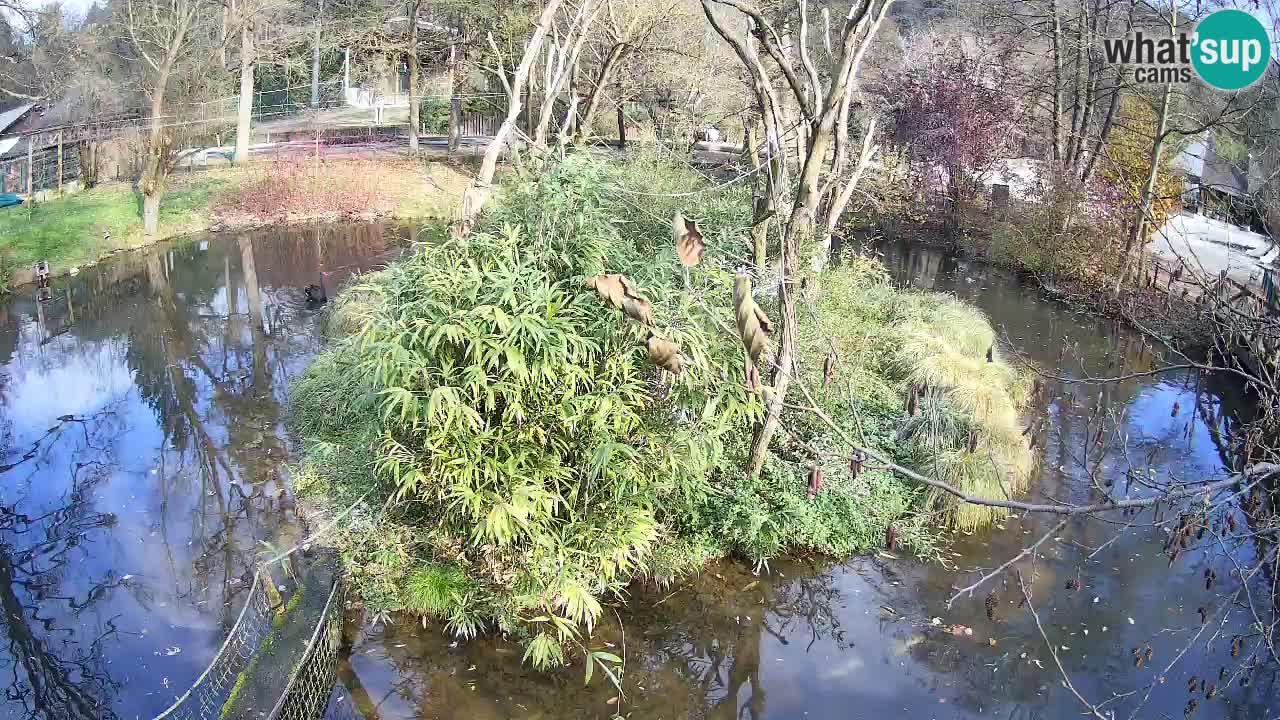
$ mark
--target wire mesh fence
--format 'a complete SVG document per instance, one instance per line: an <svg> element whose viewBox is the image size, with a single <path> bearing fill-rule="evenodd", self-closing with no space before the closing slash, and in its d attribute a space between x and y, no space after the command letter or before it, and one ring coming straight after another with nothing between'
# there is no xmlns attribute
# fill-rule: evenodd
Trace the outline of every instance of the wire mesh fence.
<svg viewBox="0 0 1280 720"><path fill-rule="evenodd" d="M259 570L255 576L243 609L216 656L190 689L176 700L169 708L157 716L155 720L211 720L220 716L224 705L231 696L238 678L248 665L271 629L273 614L267 586L272 580Z"/></svg>
<svg viewBox="0 0 1280 720"><path fill-rule="evenodd" d="M287 670L287 680L278 681L281 691L268 713L254 714L267 720L356 720L362 717L336 680L342 641L342 628L345 605L345 584L334 563L319 616L300 613L307 623L306 644L300 654L294 655L269 648L268 638L282 635L280 608L273 606L270 574L263 568L257 572L243 608L218 653L190 689L153 720L220 720L243 710L243 687L253 684L252 675ZM278 655L297 660L289 667L276 667L262 657ZM265 685L270 686L276 681L268 679Z"/></svg>
<svg viewBox="0 0 1280 720"><path fill-rule="evenodd" d="M27 157L23 157L0 161L0 193L27 193L29 177L31 189L35 191L56 189L61 184L69 183L80 178L80 154L77 146L64 147L60 164L56 148L46 148L32 155L29 162Z"/></svg>
<svg viewBox="0 0 1280 720"><path fill-rule="evenodd" d="M292 670L285 690L269 715L267 720L317 720L323 716L333 701L337 668L342 641L342 620L345 603L344 584L340 574L335 577L319 621L299 663Z"/></svg>

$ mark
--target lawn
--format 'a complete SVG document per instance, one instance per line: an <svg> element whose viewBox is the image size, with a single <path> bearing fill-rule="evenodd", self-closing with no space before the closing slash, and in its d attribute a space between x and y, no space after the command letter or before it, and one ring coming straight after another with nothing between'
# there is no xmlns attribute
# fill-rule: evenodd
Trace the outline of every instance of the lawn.
<svg viewBox="0 0 1280 720"><path fill-rule="evenodd" d="M31 206L0 210L0 293L11 272L26 281L23 271L44 258L55 275L94 262L113 250L141 247L151 242L210 229L346 219L452 217L469 177L452 166L440 163L392 159L331 161L319 163L292 161L256 163L245 168L226 168L173 176L162 203L158 236L151 238L143 236L139 196L128 183L112 183Z"/></svg>
<svg viewBox="0 0 1280 720"><path fill-rule="evenodd" d="M25 205L0 211L0 253L7 255L6 264L15 269L28 267L45 258L55 273L94 261L110 251L145 244L140 213L140 198L128 184L112 183L31 206ZM201 230L208 226L210 201L214 194L231 182L229 176L210 174L206 176L175 178L162 204L160 230L156 240Z"/></svg>

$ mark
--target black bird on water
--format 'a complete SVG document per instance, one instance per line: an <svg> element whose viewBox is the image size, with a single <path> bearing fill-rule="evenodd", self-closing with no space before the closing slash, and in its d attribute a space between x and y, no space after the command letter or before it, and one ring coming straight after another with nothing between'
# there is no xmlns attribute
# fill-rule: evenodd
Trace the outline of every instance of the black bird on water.
<svg viewBox="0 0 1280 720"><path fill-rule="evenodd" d="M307 285L304 289L306 300L308 305L320 305L328 302L327 280L328 272L319 272L319 283Z"/></svg>

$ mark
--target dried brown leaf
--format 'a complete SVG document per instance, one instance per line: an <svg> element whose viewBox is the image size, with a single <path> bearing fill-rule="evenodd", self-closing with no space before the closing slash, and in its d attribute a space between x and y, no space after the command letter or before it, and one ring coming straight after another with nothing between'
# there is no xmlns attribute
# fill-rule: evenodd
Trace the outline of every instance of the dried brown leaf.
<svg viewBox="0 0 1280 720"><path fill-rule="evenodd" d="M752 362L757 362L764 353L768 343L767 332L760 320L763 314L756 305L751 294L751 281L747 275L740 274L735 278L734 299L736 323L740 336Z"/></svg>
<svg viewBox="0 0 1280 720"><path fill-rule="evenodd" d="M675 375L679 375L683 371L678 347L671 341L656 334L650 333L646 344L650 359L659 367Z"/></svg>
<svg viewBox="0 0 1280 720"><path fill-rule="evenodd" d="M681 213L677 213L672 217L673 239L677 254L684 265L690 267L698 265L705 251L705 243L702 234L695 221L686 219Z"/></svg>

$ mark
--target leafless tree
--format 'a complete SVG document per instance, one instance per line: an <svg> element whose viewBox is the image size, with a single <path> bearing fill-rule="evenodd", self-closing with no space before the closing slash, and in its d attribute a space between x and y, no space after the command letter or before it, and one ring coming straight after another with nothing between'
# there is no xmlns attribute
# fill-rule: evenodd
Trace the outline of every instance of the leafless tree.
<svg viewBox="0 0 1280 720"><path fill-rule="evenodd" d="M794 9L786 8L780 21L769 18L761 8L742 0L701 0L705 17L720 37L731 46L751 81L765 129L767 155L783 159L774 169L786 169L784 137L790 134L783 119L787 105L799 108L802 157L797 160L798 174L793 186L784 178L774 178L771 187L776 209L790 208L782 228L778 291L780 313L779 344L765 420L755 432L748 471L752 474L760 472L784 405L795 353L795 309L791 285L797 280L800 252L817 238L821 247L829 247L830 237L817 237L817 231L833 228L849 199L844 187L850 181L856 182L860 171L847 169L850 117L861 64L893 0L865 0L853 3L841 24L833 29L828 21L822 24L822 68L820 72L810 37L815 23L806 0L800 0ZM863 128L864 147L868 148L874 125ZM733 31L731 24L746 23L746 34ZM864 167L870 149L866 150L856 165ZM791 40L791 26L799 25L795 39ZM776 83L775 73L784 79Z"/></svg>
<svg viewBox="0 0 1280 720"><path fill-rule="evenodd" d="M212 49L206 29L210 26L214 8L204 0L128 0L122 22L134 49L145 65L143 84L150 99L147 152L139 187L143 196L143 227L146 235L154 235L158 229L160 204L165 192L174 149L172 134L166 126L166 100L176 71L184 58L202 46L207 51Z"/></svg>
<svg viewBox="0 0 1280 720"><path fill-rule="evenodd" d="M514 134L522 106L522 99L531 68L539 55L544 41L561 6L560 0L548 0L540 15L532 33L524 45L522 56L509 80L493 35L488 35L488 41L499 63L493 72L502 82L507 98L507 114L501 126L489 143L477 175L464 193L460 218L455 227L455 232L466 235L492 193L492 184L498 161Z"/></svg>

